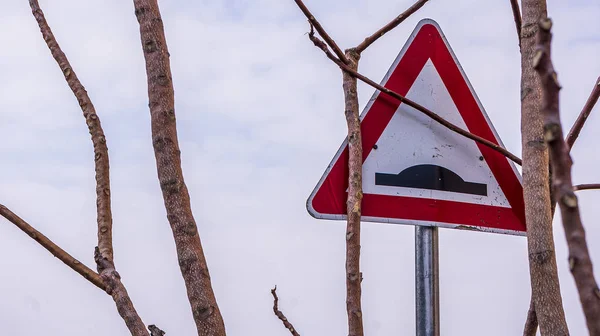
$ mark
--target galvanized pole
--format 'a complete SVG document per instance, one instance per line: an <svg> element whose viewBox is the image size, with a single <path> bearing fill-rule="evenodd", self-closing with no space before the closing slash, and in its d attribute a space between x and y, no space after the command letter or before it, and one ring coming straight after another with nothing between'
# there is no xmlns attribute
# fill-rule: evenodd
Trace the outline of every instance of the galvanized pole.
<svg viewBox="0 0 600 336"><path fill-rule="evenodd" d="M415 272L416 306L416 336L440 336L439 313L439 270L438 247L438 227L415 226Z"/></svg>

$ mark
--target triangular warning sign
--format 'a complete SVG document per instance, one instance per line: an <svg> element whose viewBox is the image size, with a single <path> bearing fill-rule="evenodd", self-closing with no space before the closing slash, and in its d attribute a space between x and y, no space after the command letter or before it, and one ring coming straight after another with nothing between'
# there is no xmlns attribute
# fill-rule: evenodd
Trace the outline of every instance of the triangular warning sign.
<svg viewBox="0 0 600 336"><path fill-rule="evenodd" d="M363 192L362 217L364 221L449 227L518 235L526 235L523 194L520 176L512 162L494 150L452 132L418 111L377 90L361 115L361 124L363 147ZM419 23L386 75L381 85L425 106L454 124L497 144L502 144L489 119L437 23L429 18ZM307 208L311 215L320 219L345 219L348 179L348 155L347 140L342 145L307 202Z"/></svg>

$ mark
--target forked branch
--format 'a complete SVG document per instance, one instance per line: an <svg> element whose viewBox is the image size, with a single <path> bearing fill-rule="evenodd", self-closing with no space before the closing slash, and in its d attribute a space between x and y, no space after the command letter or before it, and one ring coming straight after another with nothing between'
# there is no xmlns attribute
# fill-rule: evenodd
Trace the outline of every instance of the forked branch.
<svg viewBox="0 0 600 336"><path fill-rule="evenodd" d="M311 28L311 32L309 35L310 40L320 49L325 53L327 57L335 63L346 72L374 88L402 102L426 115L450 130L461 135L488 147L500 153L519 165L522 165L522 160L506 149L486 139L471 133L448 121L434 112L419 104L389 89L384 87L349 67L338 59L330 52L325 43L315 36Z"/></svg>
<svg viewBox="0 0 600 336"><path fill-rule="evenodd" d="M278 304L279 300L277 293L276 294L277 286L270 290L274 300L273 305L273 311L274 313L279 319L283 324L286 329L288 329L293 336L300 336L300 335L289 320L287 318L279 309L279 308Z"/></svg>
<svg viewBox="0 0 600 336"><path fill-rule="evenodd" d="M577 196L574 194L571 175L572 161L569 153L569 149L563 137L562 126L560 121L559 104L559 96L560 86L551 59L551 33L552 21L546 17L539 22L536 53L533 60L533 66L541 78L543 103L542 112L544 119L544 139L548 145L553 169L553 186L555 198L560 206L562 220L569 250L569 266L576 284L590 335L600 335L600 291L594 276L593 267L586 240L585 231L581 220Z"/></svg>
<svg viewBox="0 0 600 336"><path fill-rule="evenodd" d="M401 23L418 10L426 4L430 0L419 0L410 7L404 12L399 15L393 20L380 29L372 35L368 37L355 48L355 51L360 54L361 53L381 37L398 26ZM318 33L322 36L320 32Z"/></svg>
<svg viewBox="0 0 600 336"><path fill-rule="evenodd" d="M6 207L0 204L0 215L7 219L32 238L53 255L60 260L66 265L82 276L96 286L105 292L106 287L98 274L76 259L53 242L48 238Z"/></svg>
<svg viewBox="0 0 600 336"><path fill-rule="evenodd" d="M537 314L535 310L534 302L532 297L530 300L530 306L528 311L526 320L524 328L523 336L536 336L537 334L538 325Z"/></svg>
<svg viewBox="0 0 600 336"><path fill-rule="evenodd" d="M52 55L62 71L68 85L76 97L83 112L93 145L94 150L96 181L96 194L98 233L98 245L95 251L95 258L99 275L106 287L106 292L111 295L121 316L124 320L132 335L137 336L150 336L145 326L135 309L115 268L113 260L112 233L112 217L110 199L109 159L105 136L98 115L85 89L77 77L66 56L58 44L46 20L37 0L29 0L33 15L38 24L43 37Z"/></svg>
<svg viewBox="0 0 600 336"><path fill-rule="evenodd" d="M600 97L600 76L596 81L592 90L583 108L571 129L568 134L566 138L566 142L569 150L571 150L581 131L583 127L595 105Z"/></svg>
<svg viewBox="0 0 600 336"><path fill-rule="evenodd" d="M329 35L324 29L317 19L313 15L303 2L302 0L294 0L297 5L307 18L312 27L313 25L318 33L334 52L341 61L346 64L349 64L349 61L344 53L336 43Z"/></svg>

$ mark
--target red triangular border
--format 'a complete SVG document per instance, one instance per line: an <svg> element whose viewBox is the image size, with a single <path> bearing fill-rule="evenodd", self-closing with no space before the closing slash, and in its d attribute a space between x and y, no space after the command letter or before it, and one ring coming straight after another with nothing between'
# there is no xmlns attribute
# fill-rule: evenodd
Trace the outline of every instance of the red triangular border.
<svg viewBox="0 0 600 336"><path fill-rule="evenodd" d="M497 207L452 201L370 194L364 194L362 209L363 220L367 221L430 225L453 227L471 226L484 231L521 235L525 235L526 231L522 185L514 165L503 155L483 145L476 143L508 200L512 208ZM470 131L497 144L501 143L492 126L438 25L433 20L425 19L420 22L392 67L382 85L402 95L406 95L427 61L431 59ZM307 203L308 210L314 217L322 219L345 219L348 178L348 154L347 141L342 146ZM401 102L385 94L376 93L374 101L368 105L363 113L361 124L364 162L399 106Z"/></svg>

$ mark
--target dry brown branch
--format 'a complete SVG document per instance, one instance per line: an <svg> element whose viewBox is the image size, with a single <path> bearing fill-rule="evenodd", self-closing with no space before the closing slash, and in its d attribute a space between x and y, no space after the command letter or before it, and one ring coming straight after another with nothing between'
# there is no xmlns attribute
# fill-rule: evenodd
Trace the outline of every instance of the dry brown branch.
<svg viewBox="0 0 600 336"><path fill-rule="evenodd" d="M272 290L271 288L271 293L274 299L273 307L273 311L274 313L279 319L283 324L286 329L288 329L293 336L300 336L300 335L289 320L287 318L279 309L278 307L278 303L279 299L276 292L277 288L277 286L275 286Z"/></svg>
<svg viewBox="0 0 600 336"><path fill-rule="evenodd" d="M562 220L569 249L569 267L575 280L590 335L600 335L600 291L594 277L594 272L585 237L585 232L580 215L577 197L573 191L571 176L572 160L566 143L563 137L558 101L560 86L551 60L552 20L544 19L539 22L538 45L533 64L542 81L544 104L542 111L544 118L544 138L550 149L555 177L553 181L553 188L560 207Z"/></svg>
<svg viewBox="0 0 600 336"><path fill-rule="evenodd" d="M66 252L48 238L10 210L4 206L0 204L0 215L17 226L20 229L27 234L53 255L93 284L104 291L107 290L99 275Z"/></svg>
<svg viewBox="0 0 600 336"><path fill-rule="evenodd" d="M419 104L389 89L384 87L344 64L331 53L327 47L326 44L315 36L311 29L309 36L310 40L320 49L325 53L327 57L335 63L346 72L374 88L391 96L421 112L452 131L466 137L490 148L500 153L519 165L522 165L522 160L504 148L488 140L467 131L449 122L434 112Z"/></svg>
<svg viewBox="0 0 600 336"><path fill-rule="evenodd" d="M96 246L94 256L100 276L107 287L106 291L113 299L115 301L118 312L125 322L132 336L149 336L148 331L136 310L122 282L119 274L115 269L114 263L103 256L102 255L98 247Z"/></svg>
<svg viewBox="0 0 600 336"><path fill-rule="evenodd" d="M519 7L518 0L510 0L511 5L513 13L514 20L516 28L516 31L518 35L519 47L521 46L521 30L522 22L521 15Z"/></svg>
<svg viewBox="0 0 600 336"><path fill-rule="evenodd" d="M524 329L523 336L536 336L537 334L538 322L533 300L533 296L530 301L530 308L529 308L526 320Z"/></svg>
<svg viewBox="0 0 600 336"><path fill-rule="evenodd" d="M583 108L571 129L568 134L566 138L566 142L569 150L571 150L580 133L592 110L600 97L600 76L596 81L591 93Z"/></svg>
<svg viewBox="0 0 600 336"><path fill-rule="evenodd" d="M414 13L426 4L430 0L419 0L410 7L404 12L402 13L393 20L380 29L372 35L368 37L355 48L355 51L360 54L372 44L385 34L392 30Z"/></svg>
<svg viewBox="0 0 600 336"><path fill-rule="evenodd" d="M362 167L363 159L362 140L359 113L359 107L357 89L357 78L343 70L343 88L345 100L345 113L348 131L347 135L349 152L349 167L347 211L346 252L346 276L347 292L346 299L349 332L349 336L360 336L364 335L361 302L361 290L362 274L360 270L360 239L361 209L363 193L362 188ZM346 56L350 61L348 68L357 71L360 54L349 48L346 52Z"/></svg>
<svg viewBox="0 0 600 336"><path fill-rule="evenodd" d="M346 64L349 64L349 61L344 53L332 38L328 34L324 29L316 18L312 14L303 2L302 0L294 0L297 5L307 18L311 26L314 26L318 33L334 52L341 61Z"/></svg>
<svg viewBox="0 0 600 336"><path fill-rule="evenodd" d="M523 159L522 180L524 194L531 289L537 318L542 335L551 335L568 336L569 332L564 313L556 260L552 224L552 203L550 197L550 187L548 150L543 139L543 120L539 112L542 104L540 79L531 65L536 46L535 35L539 19L545 17L547 12L545 0L522 0L521 63L521 134Z"/></svg>
<svg viewBox="0 0 600 336"><path fill-rule="evenodd" d="M574 191L587 190L589 190L600 189L600 184L578 184L580 185L575 185L573 188Z"/></svg>
<svg viewBox="0 0 600 336"><path fill-rule="evenodd" d="M30 6L33 14L38 24L43 37L52 55L58 64L69 86L77 99L82 110L91 136L95 155L98 237L98 245L95 251L95 257L99 274L106 287L106 292L113 297L119 313L124 320L133 336L149 336L145 326L135 309L115 268L113 260L112 233L112 217L110 199L109 159L105 136L101 126L100 120L90 99L85 89L77 77L68 60L58 44L46 20L37 0L29 0Z"/></svg>
<svg viewBox="0 0 600 336"><path fill-rule="evenodd" d="M37 0L30 0L30 5L34 16L38 24L43 37L54 58L58 64L66 80L68 85L76 97L85 117L86 121L93 145L95 158L96 185L97 207L98 237L98 245L103 256L110 260L113 260L112 235L112 218L110 198L109 161L106 140L100 121L93 105L84 87L78 79L67 58L58 44L46 20Z"/></svg>
<svg viewBox="0 0 600 336"><path fill-rule="evenodd" d="M539 75L542 83L543 93L543 105L542 112L544 119L544 139L549 147L554 171L553 188L561 211L561 215L569 251L569 266L576 284L590 335L600 335L600 291L594 276L592 264L587 245L585 232L580 215L577 197L573 191L571 173L572 161L569 153L569 149L563 137L559 108L559 96L560 86L551 59L552 21L547 18L540 20L537 36L538 45L533 61L533 66Z"/></svg>
<svg viewBox="0 0 600 336"><path fill-rule="evenodd" d="M155 154L158 176L168 219L173 232L180 268L186 287L189 300L199 336L225 336L225 326L212 288L210 276L197 227L191 208L190 197L183 176L177 132L174 104L174 92L167 44L162 20L157 0L134 0L135 12L140 28L140 35L146 67L153 147Z"/></svg>

